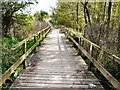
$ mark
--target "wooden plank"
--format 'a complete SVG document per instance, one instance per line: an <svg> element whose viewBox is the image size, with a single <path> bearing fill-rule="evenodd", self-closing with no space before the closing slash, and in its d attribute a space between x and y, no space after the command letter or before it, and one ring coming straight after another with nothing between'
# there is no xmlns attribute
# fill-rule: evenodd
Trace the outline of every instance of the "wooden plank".
<svg viewBox="0 0 120 90"><path fill-rule="evenodd" d="M71 36L68 35L70 34L67 34L70 39L75 43L84 54L95 66L104 76L105 78L106 76L106 78L116 89L120 90L120 84L108 71L102 67L103 66L99 64L92 56L79 45Z"/></svg>
<svg viewBox="0 0 120 90"><path fill-rule="evenodd" d="M68 78L73 79L79 80L80 79L81 81L81 77L83 79L92 79L96 77L94 75L90 73L86 74L82 73L84 74L78 75L59 75L55 74L57 75L47 74L28 74L24 75L26 74L21 74L19 77L19 79L24 79L29 78L27 79L31 78L29 79L36 78L41 79L39 78L43 79L41 78L46 79L52 78L51 79L55 77L56 76L60 77L70 79ZM52 77L51 78L51 76L52 76ZM65 79L65 80L66 80L67 79ZM98 80L97 79L97 81L98 81Z"/></svg>
<svg viewBox="0 0 120 90"><path fill-rule="evenodd" d="M90 87L89 85L84 85L86 84L82 85L72 84L71 85L60 83L62 84L54 84L50 83L52 84L48 83L50 84L45 83L47 84L43 83L42 84L40 83L21 83L17 86L22 87L20 86L25 87L27 87L32 88L30 87L34 88L33 87L37 88L35 87L40 88L47 88L47 90L50 90L48 89L50 88L54 88L52 89L57 88L54 90L58 90L60 88L64 88L64 89L61 90L67 90L65 88L69 88L68 90L71 88L73 88L70 90L74 90L76 88L78 90L78 89L82 89L83 90L83 89L87 90L90 89ZM98 89L103 90L104 90L102 86L101 88L100 84L97 88L91 88L92 89L91 90L95 89L96 90L100 90ZM13 86L13 88L14 88L14 87ZM48 87L49 87L49 88L48 88Z"/></svg>
<svg viewBox="0 0 120 90"><path fill-rule="evenodd" d="M93 79L89 80L86 79L82 80L76 80L78 79L74 80L76 79L71 80L73 79L69 80L56 80L52 79L55 81L53 81L49 79L48 80L46 79L21 79L23 80L19 79L19 83L35 83L48 84L64 84L71 85L69 84L83 85L87 85L94 82L95 85L100 85L100 82L97 80L91 80ZM73 83L73 81L74 81L74 82Z"/></svg>

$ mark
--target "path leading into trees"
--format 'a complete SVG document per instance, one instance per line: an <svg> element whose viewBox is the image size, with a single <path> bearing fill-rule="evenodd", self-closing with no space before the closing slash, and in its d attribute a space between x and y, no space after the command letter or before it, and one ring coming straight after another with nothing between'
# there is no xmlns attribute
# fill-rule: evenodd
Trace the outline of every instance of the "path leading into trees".
<svg viewBox="0 0 120 90"><path fill-rule="evenodd" d="M88 89L95 90L99 90L103 89L99 81L94 75L92 72L87 70L88 67L84 61L81 57L77 55L77 52L72 46L67 39L63 33L60 33L58 29L53 29L48 35L44 42L41 45L38 49L36 55L35 53L31 59L31 62L27 68L22 72L14 83L12 87L15 88L27 88L31 89L32 88L44 90L44 89L47 90L51 89L52 90L79 90L83 89L90 90Z"/></svg>

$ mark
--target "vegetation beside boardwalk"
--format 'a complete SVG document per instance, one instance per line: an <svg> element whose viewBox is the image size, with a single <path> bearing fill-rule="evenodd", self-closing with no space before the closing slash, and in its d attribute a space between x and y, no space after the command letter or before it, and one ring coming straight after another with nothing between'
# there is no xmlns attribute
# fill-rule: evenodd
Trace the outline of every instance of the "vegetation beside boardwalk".
<svg viewBox="0 0 120 90"><path fill-rule="evenodd" d="M0 62L2 71L2 74L4 74L7 69L11 66L17 61L18 61L21 56L22 56L23 52L21 49L23 47L20 47L15 50L11 50L12 47L19 42L28 37L36 33L44 28L48 26L48 25L45 20L47 18L49 18L49 16L47 12L43 11L39 11L39 13L37 12L33 15L29 14L31 13L27 13L24 11L28 8L26 7L30 7L30 5L33 5L37 3L37 1L35 0L27 0L29 1L12 2L3 2L1 3L2 9L2 53L0 55L2 57L2 61ZM6 82L7 83L3 84L3 88L1 89L7 90L13 82L18 75L22 69L22 65L17 68L17 69ZM27 50L34 44L34 40L30 40L32 41L27 42Z"/></svg>

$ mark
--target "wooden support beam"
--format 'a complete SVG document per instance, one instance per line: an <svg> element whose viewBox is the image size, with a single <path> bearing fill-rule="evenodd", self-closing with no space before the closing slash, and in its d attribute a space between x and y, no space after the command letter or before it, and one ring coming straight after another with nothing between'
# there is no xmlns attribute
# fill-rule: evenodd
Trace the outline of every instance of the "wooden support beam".
<svg viewBox="0 0 120 90"><path fill-rule="evenodd" d="M35 34L34 39L34 43L36 43L37 42L37 38ZM36 52L36 47L35 45L34 52L35 54Z"/></svg>
<svg viewBox="0 0 120 90"><path fill-rule="evenodd" d="M39 39L41 39L41 34L39 32ZM39 41L39 47L41 45L41 41Z"/></svg>
<svg viewBox="0 0 120 90"><path fill-rule="evenodd" d="M24 41L24 45L23 43L22 48L23 54L27 53L26 52L26 47L27 43L25 39ZM25 69L27 65L27 61L25 59L22 64L23 65L23 69Z"/></svg>

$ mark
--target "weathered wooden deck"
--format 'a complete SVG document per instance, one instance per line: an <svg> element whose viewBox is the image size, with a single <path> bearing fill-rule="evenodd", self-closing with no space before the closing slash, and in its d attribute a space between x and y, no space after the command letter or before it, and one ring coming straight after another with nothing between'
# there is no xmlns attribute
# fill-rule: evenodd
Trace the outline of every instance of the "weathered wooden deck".
<svg viewBox="0 0 120 90"><path fill-rule="evenodd" d="M58 29L53 29L48 35L44 42L41 45L37 51L37 53L33 55L32 59L31 57L31 62L28 67L24 70L23 71L17 79L12 86L12 88L38 88L44 90L43 88L45 88L53 90L67 90L65 89L74 90L79 90L83 89L90 90L88 89L95 90L103 90L103 88L100 83L98 79L96 78L92 72L87 70L88 67L87 66L83 59L79 56L78 57L77 52L72 46L66 38L64 34L61 33L60 34Z"/></svg>

